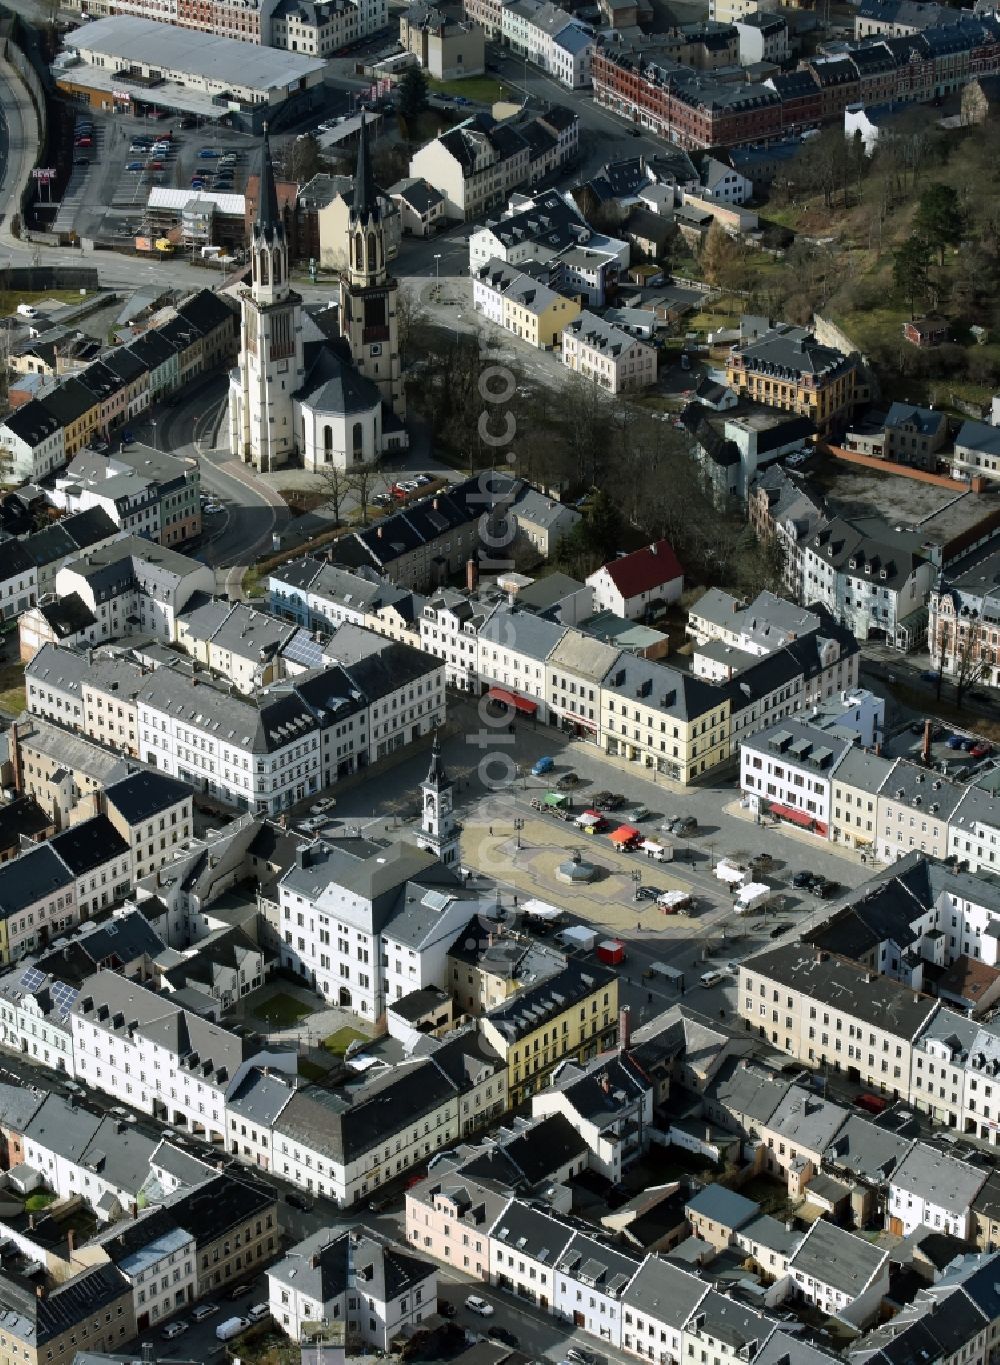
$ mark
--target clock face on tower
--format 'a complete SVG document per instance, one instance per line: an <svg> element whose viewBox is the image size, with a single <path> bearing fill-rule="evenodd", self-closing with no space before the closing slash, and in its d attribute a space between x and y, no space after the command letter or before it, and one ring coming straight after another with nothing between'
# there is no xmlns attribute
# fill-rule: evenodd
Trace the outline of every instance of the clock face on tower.
<svg viewBox="0 0 1000 1365"><path fill-rule="evenodd" d="M380 343L375 343L370 346L369 351L370 356L374 358L379 357L382 352L382 347Z"/></svg>

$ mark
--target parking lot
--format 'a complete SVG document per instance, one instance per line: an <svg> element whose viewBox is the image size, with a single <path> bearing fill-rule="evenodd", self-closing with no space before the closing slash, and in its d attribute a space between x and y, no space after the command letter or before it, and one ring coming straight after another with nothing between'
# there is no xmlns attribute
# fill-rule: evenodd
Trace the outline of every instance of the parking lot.
<svg viewBox="0 0 1000 1365"><path fill-rule="evenodd" d="M74 140L74 168L60 212L60 228L75 230L80 237L128 238L143 233L147 219L146 207L150 191L154 186L207 192L243 194L248 174L256 170L253 154L259 141L225 127L191 126L196 121L190 118L142 119L81 111L77 116ZM86 123L86 141L81 141L78 134Z"/></svg>

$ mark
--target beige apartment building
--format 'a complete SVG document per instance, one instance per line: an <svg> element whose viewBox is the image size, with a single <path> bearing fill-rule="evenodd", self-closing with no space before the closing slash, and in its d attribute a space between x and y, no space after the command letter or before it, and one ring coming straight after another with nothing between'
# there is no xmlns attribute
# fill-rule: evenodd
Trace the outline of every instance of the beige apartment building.
<svg viewBox="0 0 1000 1365"><path fill-rule="evenodd" d="M565 326L562 335L562 360L567 368L597 384L612 394L643 389L655 383L657 374L656 349L585 310Z"/></svg>
<svg viewBox="0 0 1000 1365"><path fill-rule="evenodd" d="M421 0L416 0L399 19L399 41L403 49L415 56L419 64L432 77L439 80L451 80L482 74L485 69L485 33L478 24L458 21Z"/></svg>
<svg viewBox="0 0 1000 1365"><path fill-rule="evenodd" d="M601 683L601 724L602 746L607 753L637 762L676 781L686 783L729 758L731 701L726 689L670 666L622 651Z"/></svg>
<svg viewBox="0 0 1000 1365"><path fill-rule="evenodd" d="M873 857L877 835L877 792L893 767L893 761L853 746L844 756L833 773L831 791L829 831L831 840Z"/></svg>
<svg viewBox="0 0 1000 1365"><path fill-rule="evenodd" d="M745 1027L787 1055L810 1066L846 1074L852 1081L898 1098L909 1095L913 1042L939 1007L936 1001L823 950L792 943L763 953L739 968L738 1008Z"/></svg>
<svg viewBox="0 0 1000 1365"><path fill-rule="evenodd" d="M965 788L928 769L902 759L896 762L879 789L876 852L879 862L890 863L915 849L941 860L949 855L950 821L965 792Z"/></svg>

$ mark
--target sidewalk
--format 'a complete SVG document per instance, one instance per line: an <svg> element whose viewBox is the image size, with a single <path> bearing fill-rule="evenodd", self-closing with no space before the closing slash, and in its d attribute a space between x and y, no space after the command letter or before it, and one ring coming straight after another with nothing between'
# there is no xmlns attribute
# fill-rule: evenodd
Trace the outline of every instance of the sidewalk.
<svg viewBox="0 0 1000 1365"><path fill-rule="evenodd" d="M732 801L722 806L722 810L727 814L754 826L766 825L766 827L779 830L783 837L789 838L809 847L820 847L826 852L831 853L853 864L864 865L869 861L858 851L836 842L828 840L790 824L779 821L761 821L736 798ZM879 868L878 863L871 863L873 875Z"/></svg>

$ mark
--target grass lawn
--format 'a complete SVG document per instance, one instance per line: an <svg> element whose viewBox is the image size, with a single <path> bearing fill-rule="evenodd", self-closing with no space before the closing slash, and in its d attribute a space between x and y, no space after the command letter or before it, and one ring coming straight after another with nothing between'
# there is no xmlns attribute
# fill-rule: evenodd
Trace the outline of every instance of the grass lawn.
<svg viewBox="0 0 1000 1365"><path fill-rule="evenodd" d="M336 1056L343 1057L348 1047L353 1041L365 1041L365 1035L349 1026L345 1026L323 1040L323 1047Z"/></svg>
<svg viewBox="0 0 1000 1365"><path fill-rule="evenodd" d="M24 665L20 663L10 663L0 667L0 711L15 716L25 709L26 697L24 682Z"/></svg>
<svg viewBox="0 0 1000 1365"><path fill-rule="evenodd" d="M56 1201L56 1195L48 1191L36 1191L28 1196L24 1205L25 1211L31 1213L40 1211Z"/></svg>
<svg viewBox="0 0 1000 1365"><path fill-rule="evenodd" d="M433 79L428 80L429 90L433 93L454 96L461 96L474 101L491 104L505 97L506 87L502 82L488 75L484 75L448 81L440 81Z"/></svg>
<svg viewBox="0 0 1000 1365"><path fill-rule="evenodd" d="M79 289L56 289L41 291L15 290L5 290L0 287L0 314L14 313L19 304L36 304L40 301L53 300L63 303L78 303L85 298L86 294L94 291L86 291L82 295ZM4 278L0 272L0 281Z"/></svg>
<svg viewBox="0 0 1000 1365"><path fill-rule="evenodd" d="M286 994L278 994L259 1004L255 1010L257 1016L266 1020L272 1028L290 1028L312 1012L310 1006Z"/></svg>

